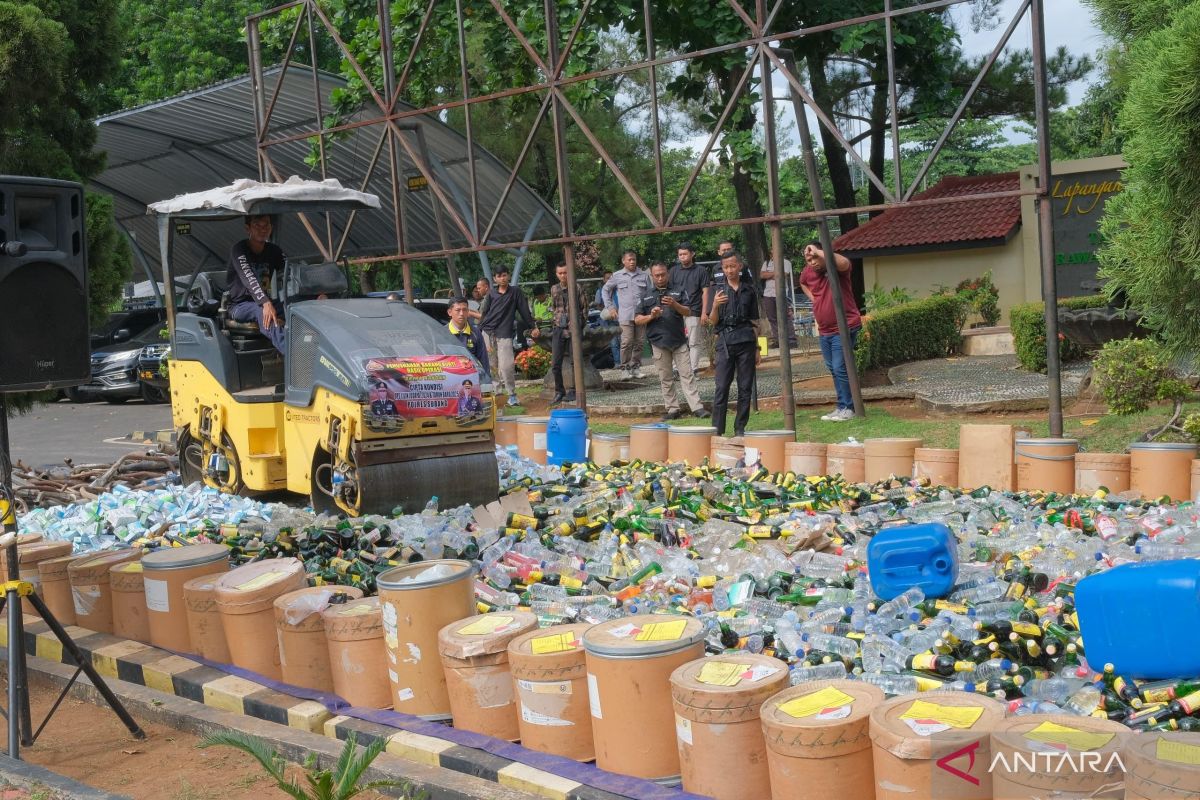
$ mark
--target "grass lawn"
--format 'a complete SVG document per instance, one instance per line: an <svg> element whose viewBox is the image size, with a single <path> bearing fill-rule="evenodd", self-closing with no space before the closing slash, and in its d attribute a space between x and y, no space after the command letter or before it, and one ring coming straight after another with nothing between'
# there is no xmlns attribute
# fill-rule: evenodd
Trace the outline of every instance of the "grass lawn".
<svg viewBox="0 0 1200 800"><path fill-rule="evenodd" d="M868 406L866 418L839 423L824 422L818 418L829 409L797 409L797 441L824 442L841 442L853 437L860 442L867 438L904 437L922 438L926 447L958 447L959 425L967 423L1007 423L1028 431L1035 437L1047 437L1048 421L1045 413L1032 412L1027 415L965 415L961 417L925 417L897 416L884 408ZM1123 417L1113 415L1073 416L1064 419L1064 436L1080 440L1081 449L1094 452L1122 452L1145 432L1166 422L1171 406L1164 405L1140 414ZM764 411L751 414L748 430L783 429L782 411ZM594 419L589 426L593 433L627 433L629 424ZM670 424L681 425L708 425L710 421L686 417ZM1185 406L1185 411L1200 411L1200 402Z"/></svg>

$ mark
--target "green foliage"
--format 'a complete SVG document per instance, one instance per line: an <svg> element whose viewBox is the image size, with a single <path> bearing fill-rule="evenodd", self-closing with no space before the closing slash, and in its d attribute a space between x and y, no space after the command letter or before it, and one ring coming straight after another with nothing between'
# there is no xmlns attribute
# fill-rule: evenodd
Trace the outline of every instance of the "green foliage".
<svg viewBox="0 0 1200 800"><path fill-rule="evenodd" d="M960 297L953 295L940 295L903 304L866 316L855 351L856 364L860 371L918 360L944 357L954 352L961 342L961 330L966 318L966 304Z"/></svg>
<svg viewBox="0 0 1200 800"><path fill-rule="evenodd" d="M415 797L407 784L390 780L382 780L360 783L361 778L375 758L382 753L386 745L386 739L376 738L359 753L355 733L350 733L333 769L317 769L315 754L306 759L304 777L307 787L288 777L286 760L263 739L236 731L224 731L207 735L197 747L205 748L218 745L234 747L254 757L282 792L297 800L348 800L364 792L379 788L405 787L405 797Z"/></svg>
<svg viewBox="0 0 1200 800"><path fill-rule="evenodd" d="M1130 415L1147 410L1154 401L1165 399L1182 399L1190 393L1189 386L1176 378L1167 353L1159 343L1151 339L1127 339L1106 342L1093 362L1094 380L1110 411L1119 415Z"/></svg>
<svg viewBox="0 0 1200 800"><path fill-rule="evenodd" d="M262 0L119 0L119 16L124 44L120 49L120 69L111 81L106 83L101 103L105 112L155 101L243 74L247 71L248 53L246 44L245 17L276 5ZM302 50L297 59L306 63L307 59ZM303 36L299 42L306 50L307 41Z"/></svg>
<svg viewBox="0 0 1200 800"><path fill-rule="evenodd" d="M1173 353L1195 352L1200 345L1200 184L1200 47L1200 3L1191 3L1177 10L1169 25L1144 36L1134 35L1129 53L1129 89L1118 121L1125 136L1124 156L1131 166L1124 172L1125 190L1108 201L1100 229L1106 243L1097 254L1109 293L1124 292L1132 306L1142 314L1142 324L1155 331ZM1096 4L1121 8L1134 16L1133 26L1150 24L1121 3ZM1147 2L1167 15L1178 4Z"/></svg>
<svg viewBox="0 0 1200 800"><path fill-rule="evenodd" d="M1015 306L1010 309L1010 328L1013 336L1017 360L1021 367L1029 371L1046 372L1046 341L1043 303L1035 302ZM1060 308L1074 310L1107 306L1107 300L1102 294L1062 299L1058 302ZM1059 334L1059 360L1064 363L1083 357L1084 351L1078 346Z"/></svg>
<svg viewBox="0 0 1200 800"><path fill-rule="evenodd" d="M908 290L902 287L893 287L889 289L882 288L878 283L865 292L866 313L871 314L906 303L910 302L915 298Z"/></svg>
<svg viewBox="0 0 1200 800"><path fill-rule="evenodd" d="M992 280L992 274L989 269L981 278L967 279L960 282L955 289L955 293L963 299L969 310L979 314L985 326L995 326L1000 320L999 296L998 291Z"/></svg>

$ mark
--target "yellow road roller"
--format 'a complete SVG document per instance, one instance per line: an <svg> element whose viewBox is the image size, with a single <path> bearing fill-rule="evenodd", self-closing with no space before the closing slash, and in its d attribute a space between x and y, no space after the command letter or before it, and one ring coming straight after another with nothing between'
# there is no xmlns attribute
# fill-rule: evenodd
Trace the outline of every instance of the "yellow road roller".
<svg viewBox="0 0 1200 800"><path fill-rule="evenodd" d="M494 435L495 398L489 378L466 349L439 323L396 297L350 297L345 269L335 263L288 264L272 293L286 308L286 360L253 323L231 320L225 302L177 311L168 300L170 396L183 483L199 482L227 493L248 494L285 490L310 497L314 510L355 516L419 511L436 495L441 507L492 502L499 492ZM282 185L246 181L149 205L148 212L157 215L164 286L175 286L171 260L177 226L267 213L276 219L300 213L378 209L378 198L325 182L290 180Z"/></svg>

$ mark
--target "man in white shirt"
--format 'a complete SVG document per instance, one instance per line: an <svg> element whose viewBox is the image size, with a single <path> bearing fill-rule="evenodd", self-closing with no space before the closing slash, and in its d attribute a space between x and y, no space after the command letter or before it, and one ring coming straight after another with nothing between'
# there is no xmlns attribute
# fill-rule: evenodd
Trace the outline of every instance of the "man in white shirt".
<svg viewBox="0 0 1200 800"><path fill-rule="evenodd" d="M759 275L763 288L763 304L766 316L770 325L770 347L778 347L778 326L776 302L776 288L775 271L772 259L763 262ZM789 259L785 258L783 283L789 345L795 346L796 342L793 318L792 299L793 295L792 280L792 264Z"/></svg>

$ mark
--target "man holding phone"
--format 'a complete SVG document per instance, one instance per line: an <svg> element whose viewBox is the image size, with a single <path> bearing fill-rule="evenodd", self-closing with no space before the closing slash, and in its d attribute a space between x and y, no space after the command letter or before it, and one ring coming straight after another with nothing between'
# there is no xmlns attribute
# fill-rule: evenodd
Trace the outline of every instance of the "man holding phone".
<svg viewBox="0 0 1200 800"><path fill-rule="evenodd" d="M805 266L800 277L801 288L812 302L814 317L817 323L820 345L824 361L833 378L837 401L836 409L820 418L825 421L841 422L854 418L855 413L846 364L837 322L833 296L828 278L825 255L821 243L814 239L804 249ZM848 328L851 348L855 347L861 327L861 316L855 301L850 277L851 263L845 256L835 253L835 267L841 291L841 298Z"/></svg>
<svg viewBox="0 0 1200 800"><path fill-rule="evenodd" d="M734 436L744 436L749 417L752 386L756 367L761 361L754 324L759 316L758 298L752 285L743 278L744 265L740 256L733 252L728 252L721 259L722 277L710 287L712 293L710 305L706 308L706 323L714 328L716 339L716 386L713 404L713 422L719 436L724 436L729 391L736 374L738 389L737 407L734 422Z"/></svg>
<svg viewBox="0 0 1200 800"><path fill-rule="evenodd" d="M681 415L675 388L674 372L678 372L679 382L692 413L700 419L709 416L700 399L690 356L690 350L684 322L692 313L690 307L684 303L683 293L670 286L670 274L664 262L655 262L650 269L652 288L638 303L634 319L636 325L644 325L660 378L660 386L666 410L665 420L677 420Z"/></svg>

